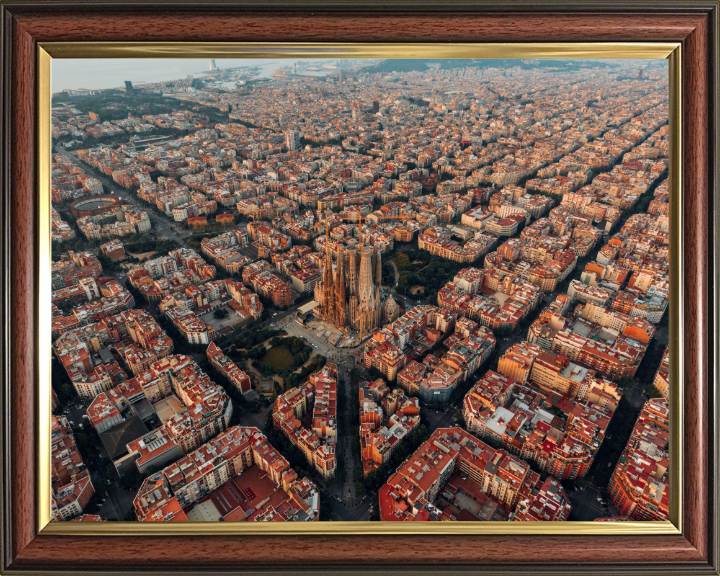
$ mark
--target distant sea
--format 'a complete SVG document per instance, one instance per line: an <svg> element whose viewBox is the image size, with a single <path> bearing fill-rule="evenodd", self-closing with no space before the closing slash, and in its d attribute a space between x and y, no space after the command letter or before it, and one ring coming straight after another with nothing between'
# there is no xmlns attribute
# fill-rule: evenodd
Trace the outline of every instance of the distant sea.
<svg viewBox="0 0 720 576"><path fill-rule="evenodd" d="M67 89L103 89L124 87L124 81L129 80L134 84L183 79L190 74L202 78L203 74L209 71L209 59L53 59L52 64L52 92L58 92ZM283 59L216 59L216 64L220 69L244 66L261 66L262 71L258 78L268 78L278 68L288 65L297 60Z"/></svg>

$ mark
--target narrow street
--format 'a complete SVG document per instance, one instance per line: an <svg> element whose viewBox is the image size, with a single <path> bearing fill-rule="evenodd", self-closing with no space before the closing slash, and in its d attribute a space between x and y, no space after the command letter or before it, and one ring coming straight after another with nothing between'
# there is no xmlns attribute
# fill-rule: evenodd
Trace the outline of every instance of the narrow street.
<svg viewBox="0 0 720 576"><path fill-rule="evenodd" d="M399 275L400 277L399 271L396 264L393 259L390 262L393 268L394 272L394 281L393 292L395 287L397 287L399 280Z"/></svg>
<svg viewBox="0 0 720 576"><path fill-rule="evenodd" d="M436 430L440 428L449 428L457 426L457 422L454 418L455 412L459 409L449 403L444 409L434 410L425 405L421 405L421 413L426 417L429 424L428 429L428 433L431 434Z"/></svg>
<svg viewBox="0 0 720 576"><path fill-rule="evenodd" d="M336 457L338 462L343 461L345 472L345 479L342 486L338 486L343 502L351 504L356 495L354 485L353 473L355 466L362 463L357 461L352 449L353 427L351 422L352 410L352 402L358 402L357 396L352 393L349 372L353 367L353 362L347 359L341 362L338 367L338 385L342 386L345 398L343 412L338 415L338 442L336 448Z"/></svg>
<svg viewBox="0 0 720 576"><path fill-rule="evenodd" d="M369 520L369 509L372 502L369 497L364 497L360 499L355 507L349 507L342 503L332 496L329 499L331 511L332 511L331 520L336 521L365 521Z"/></svg>
<svg viewBox="0 0 720 576"><path fill-rule="evenodd" d="M602 498L600 497L601 489L589 483L584 489L579 489L576 491L568 491L567 493L572 505L572 509L569 520L591 521L597 518L618 516L619 514L610 501L603 504Z"/></svg>

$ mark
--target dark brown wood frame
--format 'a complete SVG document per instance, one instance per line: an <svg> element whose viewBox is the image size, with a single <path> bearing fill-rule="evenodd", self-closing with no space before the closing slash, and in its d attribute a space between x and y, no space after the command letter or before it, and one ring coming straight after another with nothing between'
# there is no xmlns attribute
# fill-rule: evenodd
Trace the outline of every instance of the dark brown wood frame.
<svg viewBox="0 0 720 576"><path fill-rule="evenodd" d="M717 147L718 2L708 1L589 1L575 4L511 2L504 4L444 4L441 10L429 3L389 5L385 3L298 5L294 2L184 3L126 1L107 3L81 1L13 2L2 3L2 130L1 149L2 221L2 398L2 565L3 573L196 572L329 572L418 573L422 572L545 573L719 573L718 511L717 336ZM683 535L674 536L518 536L423 536L153 537L80 537L37 535L35 490L35 404L37 317L35 283L37 266L36 93L36 46L38 42L105 41L156 41L485 42L669 41L682 43L682 78L684 286L685 342L681 344L685 361Z"/></svg>

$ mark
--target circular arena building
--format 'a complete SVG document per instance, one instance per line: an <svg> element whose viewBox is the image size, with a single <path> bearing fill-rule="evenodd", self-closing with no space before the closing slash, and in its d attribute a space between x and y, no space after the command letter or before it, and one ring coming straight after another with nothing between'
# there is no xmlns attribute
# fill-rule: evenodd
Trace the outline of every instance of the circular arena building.
<svg viewBox="0 0 720 576"><path fill-rule="evenodd" d="M113 195L101 195L76 199L69 207L70 213L77 218L100 214L121 204L121 199Z"/></svg>

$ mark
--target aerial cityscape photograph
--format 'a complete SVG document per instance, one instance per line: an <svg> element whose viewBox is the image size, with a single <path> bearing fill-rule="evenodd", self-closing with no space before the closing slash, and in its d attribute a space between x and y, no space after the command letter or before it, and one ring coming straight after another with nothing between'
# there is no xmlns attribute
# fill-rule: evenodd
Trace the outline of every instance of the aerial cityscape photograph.
<svg viewBox="0 0 720 576"><path fill-rule="evenodd" d="M389 59L275 59L56 59L52 60L51 147L52 334L51 511L52 521L305 521L495 521L665 521L669 513L669 77L667 60Z"/></svg>

